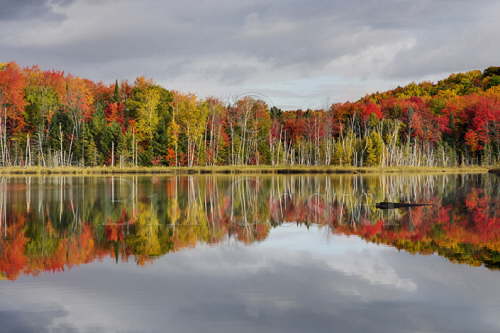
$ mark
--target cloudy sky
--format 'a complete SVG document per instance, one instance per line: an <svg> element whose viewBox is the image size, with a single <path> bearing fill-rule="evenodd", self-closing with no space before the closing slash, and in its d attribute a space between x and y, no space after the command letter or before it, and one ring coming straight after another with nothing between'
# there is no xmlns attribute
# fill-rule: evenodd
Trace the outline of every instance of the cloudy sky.
<svg viewBox="0 0 500 333"><path fill-rule="evenodd" d="M221 243L214 246L200 246L165 255L144 268L132 262L115 264L110 260L78 266L64 272L46 273L36 277L24 277L17 281L0 281L0 321L3 329L8 332L184 332L378 332L382 333L437 332L499 332L498 310L500 291L498 287L498 273L485 268L454 264L441 257L414 255L392 248L368 243L356 237L330 235L327 229L299 227L290 224L277 227L264 242L246 246L236 242Z"/></svg>
<svg viewBox="0 0 500 333"><path fill-rule="evenodd" d="M202 96L212 95L227 100L246 94L257 94L272 104L286 108L305 107L321 107L334 102L357 99L367 93L386 89L416 80L435 80L450 73L499 65L500 53L500 0L325 0L303 1L295 0L178 0L0 0L0 61L16 61L23 65L40 64L43 68L60 69L95 80L111 81L126 79L131 80L140 75L150 77L167 88L196 93Z"/></svg>

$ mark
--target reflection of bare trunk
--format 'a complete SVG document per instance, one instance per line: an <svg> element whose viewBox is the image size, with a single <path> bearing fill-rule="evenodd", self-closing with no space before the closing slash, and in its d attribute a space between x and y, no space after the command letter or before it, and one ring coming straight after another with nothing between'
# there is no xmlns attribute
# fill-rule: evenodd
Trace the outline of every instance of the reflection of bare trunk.
<svg viewBox="0 0 500 333"><path fill-rule="evenodd" d="M134 220L136 219L137 215L137 205L138 195L137 186L138 178L137 176L133 176L132 183L132 215Z"/></svg>
<svg viewBox="0 0 500 333"><path fill-rule="evenodd" d="M59 190L60 194L59 203L60 207L59 212L59 223L62 223L63 204L64 200L63 193L64 190L63 185L64 181L64 177L60 177L59 180L59 185L60 183Z"/></svg>
<svg viewBox="0 0 500 333"><path fill-rule="evenodd" d="M114 182L115 177L113 175L111 178L111 185L112 183L111 190L111 201L113 205L115 202L115 180Z"/></svg>
<svg viewBox="0 0 500 333"><path fill-rule="evenodd" d="M7 237L7 193L8 195L7 188L7 181L5 177L1 177L0 180L0 232L2 228L3 230L3 238L6 239Z"/></svg>
<svg viewBox="0 0 500 333"><path fill-rule="evenodd" d="M27 182L26 193L26 204L27 212L30 212L31 210L31 177L28 177L26 181Z"/></svg>

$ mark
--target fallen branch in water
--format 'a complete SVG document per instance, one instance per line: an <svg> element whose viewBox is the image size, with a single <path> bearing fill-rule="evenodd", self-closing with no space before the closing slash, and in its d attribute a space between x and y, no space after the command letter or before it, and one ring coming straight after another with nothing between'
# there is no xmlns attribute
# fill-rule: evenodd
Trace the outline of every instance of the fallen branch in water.
<svg viewBox="0 0 500 333"><path fill-rule="evenodd" d="M390 209L405 208L423 206L428 206L433 204L427 203L401 203L385 202L381 202L376 204L376 208L383 209Z"/></svg>

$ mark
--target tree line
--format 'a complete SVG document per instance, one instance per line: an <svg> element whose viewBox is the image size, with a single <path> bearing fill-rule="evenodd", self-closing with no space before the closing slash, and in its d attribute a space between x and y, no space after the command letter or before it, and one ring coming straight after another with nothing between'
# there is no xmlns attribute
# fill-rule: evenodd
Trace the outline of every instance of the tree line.
<svg viewBox="0 0 500 333"><path fill-rule="evenodd" d="M228 104L214 97L201 99L194 95L166 89L150 80L140 77L132 83L125 81L106 84L51 70L43 70L36 66L23 68L12 62L0 64L0 166L152 166L284 165L400 166L432 166L491 165L499 163L500 135L500 67L490 67L485 70L454 74L436 83L422 82L368 95L355 102L336 103L325 109L284 111L255 97L244 97Z"/></svg>

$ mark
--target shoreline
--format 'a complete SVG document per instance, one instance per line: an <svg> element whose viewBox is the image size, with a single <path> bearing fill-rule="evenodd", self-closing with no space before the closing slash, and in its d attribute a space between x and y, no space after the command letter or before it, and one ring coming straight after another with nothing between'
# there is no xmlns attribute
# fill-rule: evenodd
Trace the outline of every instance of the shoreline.
<svg viewBox="0 0 500 333"><path fill-rule="evenodd" d="M128 174L163 174L167 175L188 174L373 174L396 173L486 173L494 170L498 170L498 167L481 167L477 166L467 167L353 167L331 166L214 166L200 167L195 167L89 167L6 167L0 168L0 176L19 175L97 175Z"/></svg>

